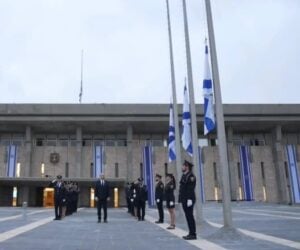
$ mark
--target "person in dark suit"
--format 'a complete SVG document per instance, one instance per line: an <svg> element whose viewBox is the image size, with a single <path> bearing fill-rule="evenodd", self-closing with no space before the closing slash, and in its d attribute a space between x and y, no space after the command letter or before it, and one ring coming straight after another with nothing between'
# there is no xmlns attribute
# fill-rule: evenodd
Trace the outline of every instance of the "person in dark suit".
<svg viewBox="0 0 300 250"><path fill-rule="evenodd" d="M162 177L161 175L157 174L156 175L156 182L157 182L155 190L155 198L157 206L159 217L158 221L154 222L157 223L163 223L164 221L163 203L164 195L164 185L161 179Z"/></svg>
<svg viewBox="0 0 300 250"><path fill-rule="evenodd" d="M95 187L95 199L97 202L97 207L98 223L102 222L101 221L101 210L103 207L104 217L104 223L107 223L107 201L111 200L110 199L110 189L109 184L105 179L105 178L104 174L101 174L99 180L97 180Z"/></svg>
<svg viewBox="0 0 300 250"><path fill-rule="evenodd" d="M175 229L175 200L174 191L176 188L176 183L174 175L170 173L169 172L166 176L165 194L166 202L166 206L169 212L170 216L170 225L166 228L169 229Z"/></svg>
<svg viewBox="0 0 300 250"><path fill-rule="evenodd" d="M188 161L185 160L183 164L182 169L183 174L180 181L179 198L179 202L181 202L184 211L188 226L189 230L189 234L187 236L183 236L183 239L188 240L193 240L197 238L196 233L196 228L195 221L193 213L193 209L195 204L196 198L195 194L196 180L195 176L192 171L193 164Z"/></svg>
<svg viewBox="0 0 300 250"><path fill-rule="evenodd" d="M138 178L138 183L136 188L137 190L137 198L136 196L137 202L137 213L138 221L144 221L145 213L145 204L148 198L148 194L146 185L144 185L143 180L143 178Z"/></svg>
<svg viewBox="0 0 300 250"><path fill-rule="evenodd" d="M127 205L127 212L130 213L131 213L131 208L130 193L131 192L130 189L131 185L128 181L125 188L125 194Z"/></svg>
<svg viewBox="0 0 300 250"><path fill-rule="evenodd" d="M62 215L62 207L64 203L65 205L66 199L66 190L64 184L62 180L62 176L60 175L58 175L55 180L52 181L49 185L49 187L53 187L54 189L54 200L55 216L54 220L61 220L63 216Z"/></svg>

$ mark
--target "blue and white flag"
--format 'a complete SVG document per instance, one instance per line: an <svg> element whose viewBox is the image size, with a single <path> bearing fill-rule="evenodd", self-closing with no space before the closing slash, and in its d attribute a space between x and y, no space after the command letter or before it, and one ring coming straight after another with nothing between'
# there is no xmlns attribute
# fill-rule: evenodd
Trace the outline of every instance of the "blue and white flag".
<svg viewBox="0 0 300 250"><path fill-rule="evenodd" d="M174 105L170 104L170 108L169 123L169 131L168 146L169 162L176 160L176 151L175 138L175 134L174 117L173 106Z"/></svg>
<svg viewBox="0 0 300 250"><path fill-rule="evenodd" d="M155 190L154 182L153 177L154 179L153 167L152 150L152 146L145 146L143 149L143 162L144 170L144 179L147 186L148 194L148 202L149 206L154 206L155 203L154 202L155 197L154 188Z"/></svg>
<svg viewBox="0 0 300 250"><path fill-rule="evenodd" d="M7 163L6 176L9 177L16 177L16 173L17 157L17 146L13 145L11 145L7 147L7 157L8 155Z"/></svg>
<svg viewBox="0 0 300 250"><path fill-rule="evenodd" d="M93 176L94 178L98 178L100 175L100 174L104 173L104 159L103 161L104 152L103 152L104 150L102 145L96 145L98 146L94 146L94 169Z"/></svg>
<svg viewBox="0 0 300 250"><path fill-rule="evenodd" d="M297 149L295 145L286 145L286 150L288 162L289 172L290 184L291 196L293 203L300 203L300 177L297 164L297 160L296 151Z"/></svg>
<svg viewBox="0 0 300 250"><path fill-rule="evenodd" d="M213 87L211 73L209 65L209 61L208 48L207 44L205 44L205 52L204 73L203 87L204 103L204 135L205 135L211 132L215 127L215 115L213 103Z"/></svg>
<svg viewBox="0 0 300 250"><path fill-rule="evenodd" d="M187 88L185 84L184 89L184 93L183 112L182 127L183 125L182 141L183 147L189 155L193 155L192 143L191 134L191 120L190 107L189 102Z"/></svg>

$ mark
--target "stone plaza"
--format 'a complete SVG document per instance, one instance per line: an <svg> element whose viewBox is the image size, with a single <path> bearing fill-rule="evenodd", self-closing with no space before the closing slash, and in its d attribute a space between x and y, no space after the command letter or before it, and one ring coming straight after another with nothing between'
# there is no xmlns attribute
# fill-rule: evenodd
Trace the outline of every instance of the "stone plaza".
<svg viewBox="0 0 300 250"><path fill-rule="evenodd" d="M267 204L248 202L233 203L233 218L237 233L226 234L220 233L219 227L222 226L222 203L209 202L204 205L205 224L197 226L198 240L186 242L180 238L187 233L187 225L177 205L177 228L173 230L165 230L169 218L165 209L165 223L160 225L153 223L157 218L157 211L153 208L148 208L146 214L146 221L140 222L127 213L124 208L112 208L107 211L109 215L107 224L102 223L98 224L96 220L96 209L90 208L82 208L75 214L65 218L61 221L53 221L53 210L45 208L27 208L25 212L23 208L10 208L4 207L0 208L0 250L15 250L19 249L28 250L68 249L72 250L113 249L147 249L151 250L160 249L187 249L221 249L266 249L270 250L289 249L300 249L300 206L294 206Z"/></svg>

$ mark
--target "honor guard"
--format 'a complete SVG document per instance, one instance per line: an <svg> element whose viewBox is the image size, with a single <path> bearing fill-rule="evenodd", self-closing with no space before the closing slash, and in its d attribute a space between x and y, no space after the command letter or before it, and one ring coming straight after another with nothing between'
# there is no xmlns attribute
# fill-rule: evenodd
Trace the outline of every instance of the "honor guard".
<svg viewBox="0 0 300 250"><path fill-rule="evenodd" d="M101 212L102 208L104 212L104 223L107 223L107 201L111 200L110 199L110 189L108 181L105 180L105 178L104 174L101 174L99 179L97 181L95 187L95 199L97 202L97 207L98 223L101 223Z"/></svg>
<svg viewBox="0 0 300 250"><path fill-rule="evenodd" d="M166 202L166 206L169 212L170 216L170 225L166 228L169 229L175 229L175 200L174 191L176 188L176 183L175 178L173 175L173 174L168 173L166 176L165 195Z"/></svg>
<svg viewBox="0 0 300 250"><path fill-rule="evenodd" d="M158 211L159 217L158 221L154 222L157 223L163 223L164 221L163 203L164 195L164 185L161 179L162 177L161 175L157 174L156 175L156 182L157 182L155 190L155 198Z"/></svg>
<svg viewBox="0 0 300 250"><path fill-rule="evenodd" d="M183 236L183 239L188 240L193 240L197 238L196 233L196 227L193 212L194 205L196 200L195 193L196 179L192 171L193 164L188 161L184 161L182 168L183 175L182 176L180 181L179 198L179 202L181 202L186 218L189 230L189 234L187 236Z"/></svg>

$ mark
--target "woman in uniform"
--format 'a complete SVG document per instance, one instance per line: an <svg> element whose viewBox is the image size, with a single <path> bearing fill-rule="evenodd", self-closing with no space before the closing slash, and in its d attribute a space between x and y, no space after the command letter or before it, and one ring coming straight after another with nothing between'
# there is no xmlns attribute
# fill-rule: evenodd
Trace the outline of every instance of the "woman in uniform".
<svg viewBox="0 0 300 250"><path fill-rule="evenodd" d="M168 173L166 176L165 194L166 202L166 206L168 209L170 216L170 225L166 228L169 229L175 229L175 200L174 191L176 188L176 183L175 178L172 173Z"/></svg>

